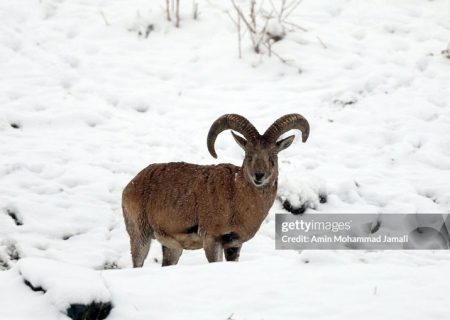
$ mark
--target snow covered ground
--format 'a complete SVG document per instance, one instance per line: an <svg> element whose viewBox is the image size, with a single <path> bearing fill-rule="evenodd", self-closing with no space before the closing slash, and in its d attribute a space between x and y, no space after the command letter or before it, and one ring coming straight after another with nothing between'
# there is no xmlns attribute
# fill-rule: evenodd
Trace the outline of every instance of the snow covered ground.
<svg viewBox="0 0 450 320"><path fill-rule="evenodd" d="M203 164L225 162L241 164L242 152L227 132L217 140L218 161L207 154L206 135L212 122L221 114L235 112L248 117L261 132L282 114L297 112L305 116L311 124L311 136L305 145L298 140L280 155L280 198L289 200L296 207L307 205L306 215L321 212L418 212L449 213L450 207L450 60L443 52L450 43L450 1L398 1L304 0L290 19L308 31L289 32L285 39L275 44L273 49L290 63L285 65L275 57L255 56L244 38L243 59L238 60L235 27L224 11L231 6L227 1L199 1L200 20L191 19L191 1L181 1L181 29L164 20L163 1L135 0L1 0L0 11L0 269L0 319L68 319L63 313L69 303L84 303L83 299L111 300L114 306L108 319L359 319L447 319L450 306L449 254L445 252L316 252L274 251L274 212L286 212L278 199L256 237L244 246L239 263L207 264L202 251L185 252L177 266L160 269L161 249L155 243L143 269L130 270L129 244L121 216L120 201L122 188L140 169L153 162L183 161ZM23 283L24 276L35 287L41 287L48 292L34 292ZM319 203L318 193L327 193L327 203ZM138 34L151 30L147 38Z"/></svg>

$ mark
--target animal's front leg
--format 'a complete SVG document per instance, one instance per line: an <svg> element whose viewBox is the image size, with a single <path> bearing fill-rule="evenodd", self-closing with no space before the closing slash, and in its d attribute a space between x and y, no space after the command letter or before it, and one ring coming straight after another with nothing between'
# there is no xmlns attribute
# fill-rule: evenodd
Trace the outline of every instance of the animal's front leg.
<svg viewBox="0 0 450 320"><path fill-rule="evenodd" d="M204 241L203 245L208 262L218 262L223 260L223 250L222 243L217 239L211 236L206 236L204 240Z"/></svg>
<svg viewBox="0 0 450 320"><path fill-rule="evenodd" d="M183 251L181 248L170 248L163 245L162 248L163 256L162 267L166 266L175 265L177 264L181 255Z"/></svg>
<svg viewBox="0 0 450 320"><path fill-rule="evenodd" d="M224 249L225 257L227 261L237 261L239 260L240 252L242 245L239 246L231 247Z"/></svg>

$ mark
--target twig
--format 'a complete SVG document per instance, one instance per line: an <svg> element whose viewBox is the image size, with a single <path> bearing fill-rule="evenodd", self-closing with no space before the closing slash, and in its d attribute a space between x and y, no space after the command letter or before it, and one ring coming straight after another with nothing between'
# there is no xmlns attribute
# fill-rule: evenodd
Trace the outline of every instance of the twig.
<svg viewBox="0 0 450 320"><path fill-rule="evenodd" d="M298 0L287 13L285 16L286 17L280 17L281 22L282 21L285 21L293 12L300 4L302 1L303 0Z"/></svg>
<svg viewBox="0 0 450 320"><path fill-rule="evenodd" d="M166 17L167 21L171 21L170 9L170 5L169 0L166 0Z"/></svg>
<svg viewBox="0 0 450 320"><path fill-rule="evenodd" d="M279 14L278 14L280 21L282 17L285 9L286 9L286 0L282 0L282 2Z"/></svg>
<svg viewBox="0 0 450 320"><path fill-rule="evenodd" d="M290 25L303 31L306 32L309 30L296 24L288 21L284 21L284 23Z"/></svg>
<svg viewBox="0 0 450 320"><path fill-rule="evenodd" d="M264 0L262 0L259 7L258 12L262 12L261 11L263 8L264 4Z"/></svg>
<svg viewBox="0 0 450 320"><path fill-rule="evenodd" d="M180 24L180 20L179 9L180 8L179 5L179 1L181 0L176 0L176 28L179 28Z"/></svg>
<svg viewBox="0 0 450 320"><path fill-rule="evenodd" d="M225 11L225 12L235 25L237 26L238 24L237 22L230 13L229 11ZM238 16L239 18L239 15Z"/></svg>
<svg viewBox="0 0 450 320"><path fill-rule="evenodd" d="M242 57L241 38L242 40L241 25L241 17L238 12L237 15L237 20L235 20L229 11L225 11L225 12L236 26L238 33L238 55L240 60Z"/></svg>
<svg viewBox="0 0 450 320"><path fill-rule="evenodd" d="M321 39L319 36L316 36L319 41L322 45L324 49L328 49L328 48L325 44Z"/></svg>
<svg viewBox="0 0 450 320"><path fill-rule="evenodd" d="M260 15L266 19L270 19L274 17L272 14L273 11L274 13L274 10L270 11L272 12L270 14L269 12L265 10L261 10L260 13Z"/></svg>
<svg viewBox="0 0 450 320"><path fill-rule="evenodd" d="M296 29L306 31L308 30L287 20L300 4L303 0L279 0L280 7L277 6L274 0L268 0L270 5L267 11L263 6L264 0L248 0L248 5L243 8L241 5L237 4L237 0L230 0L237 14L237 18L229 12L225 11L232 21L236 26L238 30L238 42L239 58L242 58L242 40L244 35L248 32L255 53L260 54L263 44L268 50L268 57L274 55L283 63L297 67L288 60L279 55L272 47L275 39L268 32L269 23L275 19L283 26L283 30L286 30L286 25L290 25ZM323 41L319 40L325 48L326 46ZM243 10L246 11L244 15ZM243 29L242 24L245 26ZM210 2L210 0L205 1Z"/></svg>
<svg viewBox="0 0 450 320"><path fill-rule="evenodd" d="M229 11L224 11L224 13L228 15L228 16L236 26L237 27L238 27L238 23L232 15L231 15ZM241 37L245 36L245 35L247 31L247 29L244 29L241 33ZM238 17L240 17L239 14Z"/></svg>
<svg viewBox="0 0 450 320"><path fill-rule="evenodd" d="M258 50L259 52L259 47L264 38L264 37L266 33L267 27L269 20L270 19L266 19L265 25L264 26L261 30L261 34L259 39L256 43Z"/></svg>
<svg viewBox="0 0 450 320"><path fill-rule="evenodd" d="M107 19L103 11L101 10L99 10L99 12L103 19L106 26L110 26L110 24Z"/></svg>
<svg viewBox="0 0 450 320"><path fill-rule="evenodd" d="M248 28L251 32L256 33L256 32L247 20L243 14L241 10L236 4L234 0L231 0L232 3L237 12L240 16Z"/></svg>
<svg viewBox="0 0 450 320"><path fill-rule="evenodd" d="M239 59L242 59L242 55L241 40L241 18L239 14L237 16L238 21L237 25L238 29L238 49Z"/></svg>
<svg viewBox="0 0 450 320"><path fill-rule="evenodd" d="M284 10L284 11L289 10L295 5L297 6L299 1L300 2L303 0L293 0L287 4L285 9Z"/></svg>
<svg viewBox="0 0 450 320"><path fill-rule="evenodd" d="M249 21L246 18L242 12L242 11L237 5L234 0L231 0L232 3L237 12L241 19L245 24L250 32L251 32L250 37L251 40L253 45L254 51L257 53L259 53L259 47L257 46L257 42L255 38L255 37L257 33L256 24L254 28ZM255 0L251 0L253 1Z"/></svg>
<svg viewBox="0 0 450 320"><path fill-rule="evenodd" d="M194 0L193 1L193 19L196 20L198 19L198 3Z"/></svg>
<svg viewBox="0 0 450 320"><path fill-rule="evenodd" d="M279 58L282 63L289 65L291 65L289 61L290 60L285 59L278 54L274 51L272 50L274 49L270 49L272 54L278 58ZM269 45L266 43L263 44L269 49Z"/></svg>
<svg viewBox="0 0 450 320"><path fill-rule="evenodd" d="M254 29L256 33L256 15L255 10L256 4L256 0L251 0L250 13L250 17L253 28Z"/></svg>

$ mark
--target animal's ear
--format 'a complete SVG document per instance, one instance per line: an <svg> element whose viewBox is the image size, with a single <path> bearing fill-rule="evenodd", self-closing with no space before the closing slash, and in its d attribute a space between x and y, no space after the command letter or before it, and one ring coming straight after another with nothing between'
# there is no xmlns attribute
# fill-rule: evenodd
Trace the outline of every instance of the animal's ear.
<svg viewBox="0 0 450 320"><path fill-rule="evenodd" d="M288 137L278 141L276 143L278 151L279 152L289 147L292 143L295 137L296 136L292 135Z"/></svg>
<svg viewBox="0 0 450 320"><path fill-rule="evenodd" d="M247 140L231 131L232 134L234 139L241 148L245 150L246 144L247 144Z"/></svg>

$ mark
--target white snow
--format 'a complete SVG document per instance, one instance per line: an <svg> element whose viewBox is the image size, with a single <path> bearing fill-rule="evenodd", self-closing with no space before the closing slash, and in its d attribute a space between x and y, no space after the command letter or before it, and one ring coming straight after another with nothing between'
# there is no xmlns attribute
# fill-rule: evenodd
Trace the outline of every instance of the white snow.
<svg viewBox="0 0 450 320"><path fill-rule="evenodd" d="M64 311L73 303L89 304L94 301L97 302L107 302L111 300L110 293L104 283L101 273L86 268L60 263L52 260L31 258L24 258L19 261L17 268L20 275L29 282L33 288L42 288L45 292L45 296L59 311Z"/></svg>
<svg viewBox="0 0 450 320"><path fill-rule="evenodd" d="M111 312L110 319L146 319L150 318L179 319L253 319L296 319L300 318L317 319L383 319L387 318L402 319L445 319L448 313L447 299L441 296L448 288L448 283L441 279L447 275L442 265L406 266L387 260L365 264L357 261L341 262L338 256L316 263L303 264L299 256L283 257L270 255L250 262L212 264L206 272L203 266L176 266L165 269L146 269L138 273L131 270L109 272L106 277L118 306ZM427 279L417 279L417 272L428 275Z"/></svg>
<svg viewBox="0 0 450 320"><path fill-rule="evenodd" d="M289 62L285 65L275 56L255 56L247 38L243 39L243 60L238 59L236 28L224 11L230 8L230 2L199 0L200 20L191 19L191 1L181 1L181 28L176 28L164 18L164 1L132 0L23 0L4 0L0 2L0 206L0 271L0 290L0 319L64 319L63 305L80 300L111 297L114 307L110 319L186 318L207 319L346 319L351 318L444 319L448 312L450 282L446 280L450 261L448 252L294 252L274 250L274 213L284 212L278 198L256 237L244 245L239 263L207 264L202 250L184 253L178 266L160 269L161 249L155 242L143 269L131 270L128 239L121 216L121 191L128 181L149 163L179 161L203 164L225 162L241 164L243 153L227 132L219 136L216 147L219 159L215 161L207 152L206 137L210 124L221 114L235 112L248 117L261 132L282 114L296 112L305 116L311 124L311 135L304 145L298 135L292 146L280 154L280 199L289 199L293 205L309 204L306 214L321 212L440 213L450 212L450 60L445 53L450 41L450 1L375 1L305 0L289 19L308 31L291 31L271 48ZM48 289L46 294L34 292L23 284L23 275ZM318 203L318 193L326 192L328 203ZM93 282L92 290L82 290L86 282Z"/></svg>

